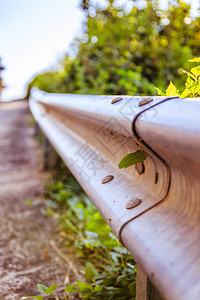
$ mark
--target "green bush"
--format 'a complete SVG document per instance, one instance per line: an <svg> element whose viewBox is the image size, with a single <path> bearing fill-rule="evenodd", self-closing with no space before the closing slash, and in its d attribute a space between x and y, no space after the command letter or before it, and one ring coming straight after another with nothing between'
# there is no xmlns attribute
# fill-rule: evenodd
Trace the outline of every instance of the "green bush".
<svg viewBox="0 0 200 300"><path fill-rule="evenodd" d="M110 0L106 9L102 9L92 2L83 0L82 5L86 18L83 35L79 38L75 39L70 50L70 54L66 56L59 66L60 72L56 71L49 72L36 76L29 86L29 90L32 86L36 86L48 92L76 93L91 94L111 94L140 95L155 94L154 85L163 90L172 80L179 90L183 85L184 79L179 76L180 68L188 69L189 65L187 60L192 57L199 56L200 48L200 17L193 18L190 14L191 6L181 1L169 1L168 8L165 10L160 9L161 1L147 1L143 8L138 8L138 1L133 1L133 6L131 10L127 11L124 6L117 6L114 0ZM72 53L74 57L72 60Z"/></svg>
<svg viewBox="0 0 200 300"><path fill-rule="evenodd" d="M182 68L182 73L186 73L187 75L187 80L186 80L184 89L181 94L178 89L174 86L172 82L171 81L165 93L158 88L155 89L157 90L159 95L164 96L176 96L181 98L190 97L196 97L200 96L200 65L198 65L191 68L190 72L186 71L183 69ZM197 58L191 59L190 59L187 61L194 63L199 63L200 61L200 57Z"/></svg>

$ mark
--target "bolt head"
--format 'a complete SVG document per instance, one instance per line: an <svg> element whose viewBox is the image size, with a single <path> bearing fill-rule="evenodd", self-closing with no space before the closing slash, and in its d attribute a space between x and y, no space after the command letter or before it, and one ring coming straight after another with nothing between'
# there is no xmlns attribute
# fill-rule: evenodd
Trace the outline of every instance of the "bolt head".
<svg viewBox="0 0 200 300"><path fill-rule="evenodd" d="M139 102L138 106L142 106L155 100L151 97L148 97L143 99Z"/></svg>
<svg viewBox="0 0 200 300"><path fill-rule="evenodd" d="M112 175L109 175L105 176L102 180L102 184L104 184L109 182L115 177Z"/></svg>
<svg viewBox="0 0 200 300"><path fill-rule="evenodd" d="M145 169L144 163L138 163L135 165L135 169L136 169L138 174L140 175L144 173Z"/></svg>
<svg viewBox="0 0 200 300"><path fill-rule="evenodd" d="M124 99L122 98L124 97L118 97L114 98L111 102L111 104L117 103L118 102Z"/></svg>
<svg viewBox="0 0 200 300"><path fill-rule="evenodd" d="M133 198L135 199L131 199L126 205L126 209L131 209L136 207L141 204L142 200L138 198Z"/></svg>

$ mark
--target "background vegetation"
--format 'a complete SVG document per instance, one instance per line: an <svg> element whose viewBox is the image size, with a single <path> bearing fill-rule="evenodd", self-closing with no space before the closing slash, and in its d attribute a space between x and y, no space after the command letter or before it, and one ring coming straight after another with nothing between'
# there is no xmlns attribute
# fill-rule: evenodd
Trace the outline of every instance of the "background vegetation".
<svg viewBox="0 0 200 300"><path fill-rule="evenodd" d="M162 9L163 1L156 0L144 1L126 1L124 5L117 5L117 1L111 0L107 1L107 7L103 10L99 5L87 0L82 0L81 5L86 17L83 26L83 33L81 37L75 39L68 53L55 70L37 75L29 85L27 93L29 93L31 87L36 86L48 92L76 93L91 94L104 94L147 95L156 93L154 85L162 90L166 88L171 80L181 92L184 87L185 76L179 76L182 71L180 66L187 70L190 66L187 59L199 56L200 50L200 17L191 14L191 6L183 1L166 1L168 4L166 8Z"/></svg>

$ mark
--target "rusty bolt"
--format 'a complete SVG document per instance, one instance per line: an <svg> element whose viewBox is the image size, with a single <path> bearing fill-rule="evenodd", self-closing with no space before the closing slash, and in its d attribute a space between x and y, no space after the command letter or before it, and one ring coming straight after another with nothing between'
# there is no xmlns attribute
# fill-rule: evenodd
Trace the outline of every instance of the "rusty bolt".
<svg viewBox="0 0 200 300"><path fill-rule="evenodd" d="M133 198L135 199L131 199L126 205L126 209L130 209L134 208L140 204L141 204L142 200L138 198Z"/></svg>
<svg viewBox="0 0 200 300"><path fill-rule="evenodd" d="M124 97L118 97L114 98L111 102L111 104L117 103L118 102L124 99L122 98Z"/></svg>
<svg viewBox="0 0 200 300"><path fill-rule="evenodd" d="M136 169L138 174L140 175L144 173L145 169L144 163L138 163L135 165L135 169Z"/></svg>
<svg viewBox="0 0 200 300"><path fill-rule="evenodd" d="M108 175L106 176L102 179L102 184L108 183L110 181L115 177L112 175Z"/></svg>
<svg viewBox="0 0 200 300"><path fill-rule="evenodd" d="M143 99L139 102L138 106L142 106L153 101L154 99L152 97L148 97Z"/></svg>

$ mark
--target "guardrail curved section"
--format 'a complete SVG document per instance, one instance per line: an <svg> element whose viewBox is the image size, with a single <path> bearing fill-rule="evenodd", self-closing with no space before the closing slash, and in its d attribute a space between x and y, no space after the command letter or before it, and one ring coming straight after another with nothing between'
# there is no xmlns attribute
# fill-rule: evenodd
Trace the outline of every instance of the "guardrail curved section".
<svg viewBox="0 0 200 300"><path fill-rule="evenodd" d="M166 300L200 300L200 255L198 254L200 245L200 231L198 227L200 219L200 157L200 101L195 99L177 99L162 97L135 97L127 96L123 97L58 94L48 94L33 88L30 99L30 108L35 118L44 132L109 225L113 231L127 248L131 251L156 287ZM138 151L138 144L144 148L147 154L147 160L142 164L119 170L118 163L126 154Z"/></svg>

